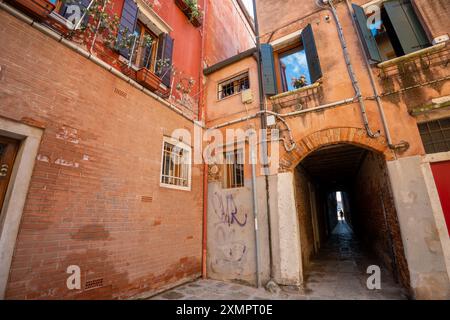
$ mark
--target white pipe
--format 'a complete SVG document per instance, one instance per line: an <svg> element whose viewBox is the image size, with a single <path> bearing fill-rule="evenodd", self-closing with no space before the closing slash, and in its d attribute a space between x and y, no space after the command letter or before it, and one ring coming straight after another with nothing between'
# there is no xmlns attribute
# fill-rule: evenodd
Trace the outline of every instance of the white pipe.
<svg viewBox="0 0 450 320"><path fill-rule="evenodd" d="M205 125L198 122L192 119L191 118L169 102L155 94L114 68L92 54L83 49L74 43L62 37L61 35L32 19L4 2L4 0L0 0L0 8L1 8L15 17L21 20L37 30L43 33L83 56L114 75L120 78L132 86L161 103L168 107L195 125L205 128Z"/></svg>

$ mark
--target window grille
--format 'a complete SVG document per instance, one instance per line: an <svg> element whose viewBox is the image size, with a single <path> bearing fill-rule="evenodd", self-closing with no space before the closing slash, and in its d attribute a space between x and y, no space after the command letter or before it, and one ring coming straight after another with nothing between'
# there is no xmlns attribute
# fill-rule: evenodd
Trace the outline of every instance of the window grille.
<svg viewBox="0 0 450 320"><path fill-rule="evenodd" d="M428 122L419 124L419 129L423 144L427 153L429 154L434 153L445 152L450 151L450 117L446 118Z"/></svg>
<svg viewBox="0 0 450 320"><path fill-rule="evenodd" d="M242 149L238 149L230 152L225 152L224 155L225 162L224 167L224 188L237 188L244 187L244 153Z"/></svg>
<svg viewBox="0 0 450 320"><path fill-rule="evenodd" d="M162 166L161 183L164 185L174 186L184 188L190 188L190 151L187 149L168 142L164 140L163 153Z"/></svg>
<svg viewBox="0 0 450 320"><path fill-rule="evenodd" d="M242 91L250 88L249 77L248 73L245 73L223 82L219 84L218 99L220 100L225 98L239 93Z"/></svg>

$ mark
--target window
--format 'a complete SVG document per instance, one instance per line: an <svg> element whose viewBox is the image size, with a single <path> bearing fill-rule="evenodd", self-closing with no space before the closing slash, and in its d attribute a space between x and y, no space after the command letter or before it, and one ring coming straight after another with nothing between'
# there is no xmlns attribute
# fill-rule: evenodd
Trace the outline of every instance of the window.
<svg viewBox="0 0 450 320"><path fill-rule="evenodd" d="M443 119L437 120L419 124L419 130L422 140L425 149L427 154L450 151L450 118L445 118Z"/></svg>
<svg viewBox="0 0 450 320"><path fill-rule="evenodd" d="M311 84L311 79L308 67L305 51L302 47L299 46L286 52L279 54L279 63L281 79L281 86L283 92L291 91L307 85Z"/></svg>
<svg viewBox="0 0 450 320"><path fill-rule="evenodd" d="M190 148L182 143L170 138L165 137L163 144L162 161L161 184L163 186L180 189L188 190L190 189L191 169L191 161Z"/></svg>
<svg viewBox="0 0 450 320"><path fill-rule="evenodd" d="M239 149L224 153L225 164L224 165L224 188L228 189L233 188L237 188L244 187L244 154L243 149Z"/></svg>
<svg viewBox="0 0 450 320"><path fill-rule="evenodd" d="M239 93L242 91L250 88L250 85L248 72L247 72L228 80L223 82L219 84L218 93L218 99L220 100L225 98Z"/></svg>
<svg viewBox="0 0 450 320"><path fill-rule="evenodd" d="M266 95L275 95L280 91L285 92L300 88L305 86L314 84L322 78L322 72L312 27L309 23L301 32L295 32L288 39L288 44L284 41L275 45L283 47L277 50L274 55L274 47L270 44L261 44L261 51L263 87ZM280 79L277 79L275 68L279 69ZM275 64L275 56L278 56L278 60Z"/></svg>
<svg viewBox="0 0 450 320"><path fill-rule="evenodd" d="M377 21L377 19L371 16L376 14L376 12L370 12L366 13L362 7L353 4L353 7L361 36L369 58L374 62L381 62L405 55L428 47L431 45L410 0L393 0L389 1L379 1L381 20Z"/></svg>
<svg viewBox="0 0 450 320"><path fill-rule="evenodd" d="M132 49L131 56L131 60L133 65L138 68L142 68L144 67L152 71L155 71L156 53L158 42L158 38L146 27L139 20L134 33L135 39L135 43ZM151 44L146 43L145 39L152 39Z"/></svg>

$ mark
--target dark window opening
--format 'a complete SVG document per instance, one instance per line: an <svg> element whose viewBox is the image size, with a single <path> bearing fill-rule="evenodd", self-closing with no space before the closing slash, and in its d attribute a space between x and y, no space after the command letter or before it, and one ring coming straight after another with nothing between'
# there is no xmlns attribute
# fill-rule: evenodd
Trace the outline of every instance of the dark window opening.
<svg viewBox="0 0 450 320"><path fill-rule="evenodd" d="M249 76L248 73L245 73L223 82L219 84L218 96L219 100L239 93L250 88Z"/></svg>
<svg viewBox="0 0 450 320"><path fill-rule="evenodd" d="M353 4L353 6L361 37L365 45L366 50L369 57L373 62L380 62L403 56L431 46L424 28L420 21L410 0L393 0L383 2L380 8L380 18L373 17L377 12L367 12L360 6Z"/></svg>
<svg viewBox="0 0 450 320"><path fill-rule="evenodd" d="M239 188L244 187L244 154L242 149L238 149L233 151L224 153L225 162L224 169L224 188L230 189L231 188Z"/></svg>

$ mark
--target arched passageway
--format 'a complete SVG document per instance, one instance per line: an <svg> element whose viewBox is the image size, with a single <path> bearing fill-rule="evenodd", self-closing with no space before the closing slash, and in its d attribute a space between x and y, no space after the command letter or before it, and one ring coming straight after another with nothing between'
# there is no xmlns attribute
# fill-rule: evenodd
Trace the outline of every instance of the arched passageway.
<svg viewBox="0 0 450 320"><path fill-rule="evenodd" d="M375 265L381 267L381 280L382 290L389 290L395 298L401 297L402 292L408 292L409 276L396 211L391 193L385 158L383 154L353 144L339 143L318 148L306 156L295 169L295 187L296 209L299 221L302 271L306 288L331 297L359 297L364 298L377 293L367 289L366 282L368 277L367 270L369 266Z"/></svg>

